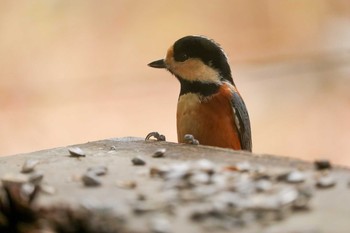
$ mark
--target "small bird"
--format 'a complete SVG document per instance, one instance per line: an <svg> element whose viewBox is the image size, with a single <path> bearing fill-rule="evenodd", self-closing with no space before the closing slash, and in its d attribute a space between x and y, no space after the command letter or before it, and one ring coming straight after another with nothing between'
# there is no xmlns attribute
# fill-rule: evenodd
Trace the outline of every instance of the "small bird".
<svg viewBox="0 0 350 233"><path fill-rule="evenodd" d="M176 41L168 50L165 59L161 59L148 64L150 67L167 69L171 73L177 78L181 85L177 108L177 127L178 143L185 143L185 135L189 134L199 141L200 144L225 148L231 148L235 150L241 150L252 151L252 147L251 130L249 116L245 104L234 83L227 57L219 44L212 40L202 36L186 36Z"/></svg>

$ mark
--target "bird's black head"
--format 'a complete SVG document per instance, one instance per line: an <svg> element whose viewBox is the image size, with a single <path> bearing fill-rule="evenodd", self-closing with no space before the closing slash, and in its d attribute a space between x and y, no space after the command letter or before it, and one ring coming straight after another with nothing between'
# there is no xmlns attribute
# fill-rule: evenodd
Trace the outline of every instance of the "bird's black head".
<svg viewBox="0 0 350 233"><path fill-rule="evenodd" d="M232 79L230 67L225 54L219 45L212 40L199 36L187 36L178 40L169 48L165 59L158 60L149 64L151 67L160 68L166 68L178 78L178 79L193 82L193 81L207 83L219 83L223 81L228 81L232 84L234 84Z"/></svg>

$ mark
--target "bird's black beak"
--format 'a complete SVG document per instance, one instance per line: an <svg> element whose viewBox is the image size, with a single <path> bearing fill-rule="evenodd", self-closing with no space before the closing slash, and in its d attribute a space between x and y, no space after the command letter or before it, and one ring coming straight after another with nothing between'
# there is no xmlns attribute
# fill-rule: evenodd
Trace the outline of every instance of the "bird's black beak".
<svg viewBox="0 0 350 233"><path fill-rule="evenodd" d="M148 66L155 68L166 68L166 65L164 59L159 59L161 60L154 61L148 64Z"/></svg>

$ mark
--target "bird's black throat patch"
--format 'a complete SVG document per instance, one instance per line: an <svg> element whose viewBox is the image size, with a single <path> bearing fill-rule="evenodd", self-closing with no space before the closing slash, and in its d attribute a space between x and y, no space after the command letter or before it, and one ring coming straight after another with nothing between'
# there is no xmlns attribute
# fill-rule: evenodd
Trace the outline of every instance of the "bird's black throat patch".
<svg viewBox="0 0 350 233"><path fill-rule="evenodd" d="M204 97L206 97L214 94L218 92L220 87L220 85L216 83L207 83L199 81L190 81L179 78L177 79L179 80L181 85L180 96L188 93L192 93L199 94Z"/></svg>

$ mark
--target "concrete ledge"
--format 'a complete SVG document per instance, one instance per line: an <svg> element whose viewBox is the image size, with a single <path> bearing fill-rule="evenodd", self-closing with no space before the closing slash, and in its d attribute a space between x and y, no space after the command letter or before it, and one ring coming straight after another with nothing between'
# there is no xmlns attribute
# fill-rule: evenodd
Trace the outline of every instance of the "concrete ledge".
<svg viewBox="0 0 350 233"><path fill-rule="evenodd" d="M337 167L320 171L316 170L313 163L270 155L257 155L244 152L203 146L197 146L155 141L144 141L144 139L131 137L102 140L73 146L83 150L85 157L72 157L68 150L71 146L52 149L0 158L0 176L4 180L19 175L23 165L28 159L39 161L32 172L21 176L28 177L39 172L44 176L39 185L43 187L33 205L35 209L50 208L54 206L68 206L73 210L82 207L93 211L107 210L122 220L124 232L225 232L229 231L242 232L264 232L268 233L287 232L350 232L350 189L349 184L350 172L347 168ZM83 178L89 168L96 169L100 167L107 167L107 174L100 176L92 176L101 184L92 187L84 185ZM317 188L316 183L322 176L331 176L335 182L334 186L326 188ZM300 180L286 180L286 175L292 171L298 171L305 177ZM307 189L306 202L297 208L296 199ZM137 156L147 162L142 166L136 166L130 161ZM152 156L160 148L165 149L164 157L158 158ZM256 191L260 180L268 181L264 190L263 185L260 191Z"/></svg>

